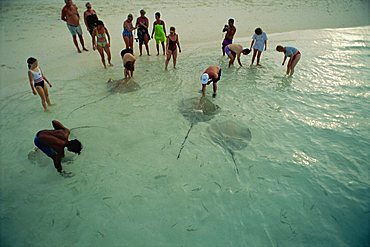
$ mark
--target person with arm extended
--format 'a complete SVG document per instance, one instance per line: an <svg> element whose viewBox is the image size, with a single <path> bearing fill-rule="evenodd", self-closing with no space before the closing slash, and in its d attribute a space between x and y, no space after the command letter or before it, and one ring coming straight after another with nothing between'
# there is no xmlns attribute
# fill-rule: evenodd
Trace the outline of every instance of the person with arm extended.
<svg viewBox="0 0 370 247"><path fill-rule="evenodd" d="M284 65L287 58L288 57L290 58L287 65L287 69L286 74L291 76L294 74L294 70L301 57L301 53L297 48L293 47L284 47L280 45L279 44L276 48L276 49L278 52L282 52L284 53L284 57L282 65Z"/></svg>
<svg viewBox="0 0 370 247"><path fill-rule="evenodd" d="M43 152L49 157L53 160L55 168L60 175L64 177L70 177L74 175L70 172L67 172L62 169L61 161L64 156L64 148L67 148L68 151L80 154L81 150L82 150L82 146L81 142L76 139L74 140L69 140L70 130L64 126L58 120L53 120L52 123L54 130L42 130L37 133L34 139L34 144Z"/></svg>
<svg viewBox="0 0 370 247"><path fill-rule="evenodd" d="M248 55L250 52L251 51L247 48L243 49L242 45L238 44L230 44L225 47L225 52L228 56L230 60L229 61L229 68L234 62L236 57L240 66L242 67L242 65L240 59L241 54L246 55Z"/></svg>
<svg viewBox="0 0 370 247"><path fill-rule="evenodd" d="M205 97L206 86L210 84L211 83L213 83L213 93L212 97L214 98L216 97L217 89L217 82L220 80L221 76L221 68L218 66L217 66L213 65L215 66L210 66L205 70L201 76L202 92L202 97Z"/></svg>

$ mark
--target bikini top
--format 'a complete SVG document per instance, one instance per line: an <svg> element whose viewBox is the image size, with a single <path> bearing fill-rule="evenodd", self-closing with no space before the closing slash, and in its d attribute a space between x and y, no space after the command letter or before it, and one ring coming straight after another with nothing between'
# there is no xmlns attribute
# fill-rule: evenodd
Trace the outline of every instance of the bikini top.
<svg viewBox="0 0 370 247"><path fill-rule="evenodd" d="M29 70L31 73L35 84L36 83L43 81L43 78L42 73L40 68L38 68L38 71L34 71L30 69Z"/></svg>

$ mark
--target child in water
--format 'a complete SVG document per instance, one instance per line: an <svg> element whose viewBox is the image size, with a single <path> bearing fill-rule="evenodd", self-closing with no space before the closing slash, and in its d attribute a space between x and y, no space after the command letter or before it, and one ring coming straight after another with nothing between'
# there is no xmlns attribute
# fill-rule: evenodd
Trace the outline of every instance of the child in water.
<svg viewBox="0 0 370 247"><path fill-rule="evenodd" d="M263 32L261 28L257 28L255 29L255 33L252 37L251 46L250 44L250 49L251 51L253 47L253 53L251 65L253 65L256 56L257 54L257 65L260 65L260 58L263 51L264 49L266 52L267 46L267 36L265 32Z"/></svg>
<svg viewBox="0 0 370 247"><path fill-rule="evenodd" d="M105 61L104 52L107 54L108 58L108 62L110 66L114 66L111 63L110 41L110 36L108 31L106 27L105 29L104 23L100 20L99 20L96 27L93 31L92 36L92 40L93 50L97 49L101 57L102 62L104 66L104 68L107 68L106 65Z"/></svg>
<svg viewBox="0 0 370 247"><path fill-rule="evenodd" d="M166 42L166 32L165 25L164 21L160 19L160 13L156 11L155 16L156 20L153 24L153 28L151 36L152 39L153 37L153 33L156 41L157 57L159 54L159 43L161 43L163 51L163 55L165 55L165 49L164 42Z"/></svg>
<svg viewBox="0 0 370 247"><path fill-rule="evenodd" d="M51 83L49 81L38 66L38 62L36 58L31 57L27 59L28 69L28 75L29 81L32 91L34 95L38 94L40 96L42 105L45 112L46 110L47 112L47 105L51 107L51 103L49 97L47 85L45 84L45 80L49 86L52 87Z"/></svg>

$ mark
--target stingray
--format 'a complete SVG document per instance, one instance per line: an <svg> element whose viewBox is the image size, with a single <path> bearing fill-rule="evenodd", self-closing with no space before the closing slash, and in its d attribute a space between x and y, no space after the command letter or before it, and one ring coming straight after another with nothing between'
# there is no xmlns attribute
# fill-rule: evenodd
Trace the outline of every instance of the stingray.
<svg viewBox="0 0 370 247"><path fill-rule="evenodd" d="M76 108L70 112L67 116L67 118L74 112L88 105L96 103L101 101L108 97L114 93L127 93L135 91L140 89L140 85L135 82L134 80L130 79L126 79L114 80L110 79L107 81L107 85L109 93L102 97L96 100L82 105Z"/></svg>
<svg viewBox="0 0 370 247"><path fill-rule="evenodd" d="M200 100L197 96L193 98L185 99L179 103L179 110L182 115L190 122L190 127L185 137L178 154L177 159L179 159L183 148L193 126L199 122L205 122L211 120L219 111L220 107L214 104L208 99L203 96Z"/></svg>
<svg viewBox="0 0 370 247"><path fill-rule="evenodd" d="M114 80L110 79L107 84L109 91L113 93L127 93L139 90L141 88L139 84L137 83L132 79L126 79Z"/></svg>
<svg viewBox="0 0 370 247"><path fill-rule="evenodd" d="M227 120L225 121L212 123L208 129L208 133L210 134L212 141L219 145L231 155L235 168L235 172L239 175L239 170L235 158L235 151L241 150L248 146L252 138L251 132L249 128L242 123L231 120Z"/></svg>

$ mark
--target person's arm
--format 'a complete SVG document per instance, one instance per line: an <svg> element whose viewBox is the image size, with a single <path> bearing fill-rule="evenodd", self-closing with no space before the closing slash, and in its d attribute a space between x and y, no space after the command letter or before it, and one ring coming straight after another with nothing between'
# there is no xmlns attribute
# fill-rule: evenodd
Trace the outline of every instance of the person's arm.
<svg viewBox="0 0 370 247"><path fill-rule="evenodd" d="M170 40L169 35L166 40L166 54L168 54L169 42L169 38Z"/></svg>
<svg viewBox="0 0 370 247"><path fill-rule="evenodd" d="M110 42L111 44L110 39L110 35L107 28L105 28L105 32L106 32L108 39L108 43L110 47Z"/></svg>
<svg viewBox="0 0 370 247"><path fill-rule="evenodd" d="M67 20L66 15L66 11L65 6L62 10L61 15L61 20L65 21L66 23Z"/></svg>
<svg viewBox="0 0 370 247"><path fill-rule="evenodd" d="M87 22L87 11L85 11L84 14L84 22L87 29L89 32L89 28Z"/></svg>
<svg viewBox="0 0 370 247"><path fill-rule="evenodd" d="M54 157L53 160L54 165L56 169L59 173L62 173L62 169L63 171L61 163L62 158L62 154L57 153Z"/></svg>
<svg viewBox="0 0 370 247"><path fill-rule="evenodd" d="M53 128L56 130L61 129L65 130L63 129L67 129L64 125L57 120L53 120L52 122Z"/></svg>
<svg viewBox="0 0 370 247"><path fill-rule="evenodd" d="M166 22L162 21L163 25L163 29L164 29L165 36L168 36L166 34L166 30L165 23Z"/></svg>
<svg viewBox="0 0 370 247"><path fill-rule="evenodd" d="M225 25L222 31L225 32L227 32L229 29L228 25Z"/></svg>
<svg viewBox="0 0 370 247"><path fill-rule="evenodd" d="M95 38L97 30L95 27L92 33L92 45L94 51L96 48L96 39Z"/></svg>
<svg viewBox="0 0 370 247"><path fill-rule="evenodd" d="M52 85L46 77L42 70L39 68L41 72L43 79L47 82L50 87L52 87Z"/></svg>
<svg viewBox="0 0 370 247"><path fill-rule="evenodd" d="M250 45L250 50L252 50L253 45L255 41L253 38Z"/></svg>
<svg viewBox="0 0 370 247"><path fill-rule="evenodd" d="M202 97L206 97L205 96L206 85L202 84Z"/></svg>
<svg viewBox="0 0 370 247"><path fill-rule="evenodd" d="M240 60L241 52L237 55L237 59L240 66L242 67L241 61Z"/></svg>
<svg viewBox="0 0 370 247"><path fill-rule="evenodd" d="M177 36L177 44L179 48L179 52L181 53L181 49L178 35Z"/></svg>
<svg viewBox="0 0 370 247"><path fill-rule="evenodd" d="M153 39L153 35L155 30L154 31L155 23L154 21L153 26L151 36L152 40Z"/></svg>
<svg viewBox="0 0 370 247"><path fill-rule="evenodd" d="M284 65L287 58L287 57L284 53L284 57L283 61L282 66Z"/></svg>
<svg viewBox="0 0 370 247"><path fill-rule="evenodd" d="M33 79L31 71L28 71L28 76L31 89L34 95L37 95L37 92L33 84Z"/></svg>

